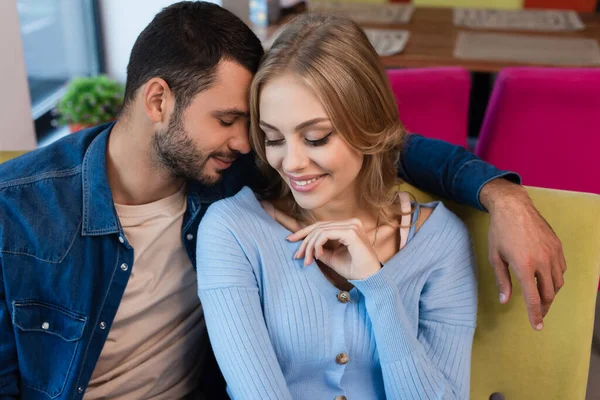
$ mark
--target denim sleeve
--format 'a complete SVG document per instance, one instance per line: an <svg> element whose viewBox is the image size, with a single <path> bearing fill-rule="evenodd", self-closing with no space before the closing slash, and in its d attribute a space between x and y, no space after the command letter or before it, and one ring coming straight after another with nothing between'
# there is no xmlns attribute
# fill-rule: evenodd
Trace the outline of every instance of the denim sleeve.
<svg viewBox="0 0 600 400"><path fill-rule="evenodd" d="M504 178L521 185L521 179L519 175L513 172L501 170L482 160L472 153L461 147L440 140L428 138L417 134L409 134L402 150L398 169L400 178L424 191L439 196L486 211L479 200L479 194L485 184L496 178Z"/></svg>
<svg viewBox="0 0 600 400"><path fill-rule="evenodd" d="M16 346L8 305L6 302L4 283L0 276L0 369L0 400L5 400L16 399L19 395L19 387L18 389L19 376ZM2 270L2 261L0 257L0 274Z"/></svg>

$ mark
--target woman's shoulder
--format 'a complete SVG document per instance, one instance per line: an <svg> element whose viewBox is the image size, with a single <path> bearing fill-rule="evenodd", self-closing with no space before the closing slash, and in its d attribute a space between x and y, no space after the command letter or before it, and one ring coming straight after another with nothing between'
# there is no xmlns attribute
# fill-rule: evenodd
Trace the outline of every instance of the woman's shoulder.
<svg viewBox="0 0 600 400"><path fill-rule="evenodd" d="M259 217L262 209L254 193L249 187L245 186L235 195L217 201L211 204L202 218L201 225L210 222L217 222L230 228L233 228L245 220Z"/></svg>
<svg viewBox="0 0 600 400"><path fill-rule="evenodd" d="M474 255L472 243L469 231L467 225L456 214L446 207L442 201L424 205L424 209L429 205L434 204L436 208L431 211L429 218L425 221L421 230L431 221L434 222L429 226L430 230L431 240L425 242L429 245L428 253L437 255L431 259L436 261L436 265L453 271L462 270L466 265L470 265L469 270L474 270Z"/></svg>
<svg viewBox="0 0 600 400"><path fill-rule="evenodd" d="M470 238L468 229L464 222L454 213L446 207L442 200L428 203L413 203L415 211L412 218L416 217L416 221L410 220L412 226L414 223L414 236L410 239L433 247L438 250L440 254L446 256L450 253L459 245L470 245Z"/></svg>
<svg viewBox="0 0 600 400"><path fill-rule="evenodd" d="M415 230L417 233L426 221L427 221L434 211L435 207L424 207L420 204L417 204L418 209L417 218L416 222L412 222L415 224Z"/></svg>
<svg viewBox="0 0 600 400"><path fill-rule="evenodd" d="M206 215L225 213L233 211L255 212L254 204L259 204L257 199L253 191L248 186L244 186L239 192L232 196L221 199L212 203L207 210Z"/></svg>
<svg viewBox="0 0 600 400"><path fill-rule="evenodd" d="M422 230L431 233L441 233L458 229L466 233L466 225L456 214L446 207L442 201L435 201L427 203L421 203L414 200L411 204L411 225L415 224L415 231L417 232ZM398 210L400 210L400 205L398 205ZM414 220L416 216L416 221Z"/></svg>

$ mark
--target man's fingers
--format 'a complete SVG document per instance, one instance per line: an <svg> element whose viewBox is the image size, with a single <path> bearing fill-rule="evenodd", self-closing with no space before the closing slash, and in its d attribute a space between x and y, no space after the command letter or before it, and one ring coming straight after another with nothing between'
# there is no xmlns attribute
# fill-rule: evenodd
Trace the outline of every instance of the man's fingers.
<svg viewBox="0 0 600 400"><path fill-rule="evenodd" d="M536 282L534 276L522 277L521 283L523 294L525 301L531 326L538 331L543 329L543 321L541 304L541 300Z"/></svg>
<svg viewBox="0 0 600 400"><path fill-rule="evenodd" d="M557 259L561 270L563 274L567 271L567 266L563 250L562 243L560 243L559 252Z"/></svg>
<svg viewBox="0 0 600 400"><path fill-rule="evenodd" d="M562 287L563 287L565 282L564 279L564 275L563 277L564 271L560 263L557 259L556 261L553 262L551 273L552 273L552 278L555 294L557 294Z"/></svg>
<svg viewBox="0 0 600 400"><path fill-rule="evenodd" d="M498 253L494 253L490 255L490 262L493 267L496 279L496 283L499 294L499 299L500 303L505 304L509 301L512 291L512 283L507 263L504 261Z"/></svg>
<svg viewBox="0 0 600 400"><path fill-rule="evenodd" d="M536 274L536 278L538 291L541 298L541 305L542 317L546 316L551 305L554 300L556 294L553 281L552 274L550 270L549 270L544 273L540 273Z"/></svg>

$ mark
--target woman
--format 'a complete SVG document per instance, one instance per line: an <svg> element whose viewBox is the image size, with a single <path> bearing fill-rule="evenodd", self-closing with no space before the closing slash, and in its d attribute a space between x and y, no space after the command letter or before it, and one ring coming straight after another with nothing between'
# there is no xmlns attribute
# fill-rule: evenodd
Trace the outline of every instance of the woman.
<svg viewBox="0 0 600 400"><path fill-rule="evenodd" d="M228 384L228 392L233 399L468 399L471 350L476 314L476 287L473 256L468 233L460 220L439 203L419 206L397 190L396 167L405 131L399 121L396 105L380 60L360 28L351 21L333 16L303 15L286 27L265 57L251 87L251 140L261 165L272 186L258 197L249 188L210 207L199 228L197 254L199 292L213 349Z"/></svg>

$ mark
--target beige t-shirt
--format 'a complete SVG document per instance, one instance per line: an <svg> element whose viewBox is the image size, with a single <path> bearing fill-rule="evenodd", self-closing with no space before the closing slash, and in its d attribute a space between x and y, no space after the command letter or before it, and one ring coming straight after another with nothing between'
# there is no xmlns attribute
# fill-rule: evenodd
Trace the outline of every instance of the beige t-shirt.
<svg viewBox="0 0 600 400"><path fill-rule="evenodd" d="M138 206L114 205L129 244L134 248L134 262L131 275L115 318L83 399L180 399L191 393L196 387L206 346L201 345L205 337L205 324L197 293L196 273L181 241L181 229L186 206L185 187L175 194L152 203Z"/></svg>

